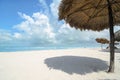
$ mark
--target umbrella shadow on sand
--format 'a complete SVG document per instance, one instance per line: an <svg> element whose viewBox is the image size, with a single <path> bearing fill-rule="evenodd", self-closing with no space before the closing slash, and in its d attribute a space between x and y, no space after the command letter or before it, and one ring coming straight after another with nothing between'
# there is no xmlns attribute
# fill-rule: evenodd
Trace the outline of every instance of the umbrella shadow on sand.
<svg viewBox="0 0 120 80"><path fill-rule="evenodd" d="M72 74L76 73L77 74L86 75L84 74L95 72L107 70L108 66L106 62L102 60L95 58L85 57L71 56L61 56L59 57L54 57L45 59L44 63L48 66L49 69L55 69L60 70L67 73L72 75Z"/></svg>

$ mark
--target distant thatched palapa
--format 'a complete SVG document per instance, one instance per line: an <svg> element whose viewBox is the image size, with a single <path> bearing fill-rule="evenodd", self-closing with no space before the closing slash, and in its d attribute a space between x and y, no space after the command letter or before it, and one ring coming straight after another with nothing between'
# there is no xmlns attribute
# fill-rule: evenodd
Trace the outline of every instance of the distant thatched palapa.
<svg viewBox="0 0 120 80"><path fill-rule="evenodd" d="M109 44L109 40L108 40L105 38L96 38L96 41L99 43L101 43L101 50L102 48L102 44Z"/></svg>
<svg viewBox="0 0 120 80"><path fill-rule="evenodd" d="M105 44L109 44L109 40L108 40L104 38L96 38L96 40L98 43Z"/></svg>
<svg viewBox="0 0 120 80"><path fill-rule="evenodd" d="M110 64L108 72L114 72L114 30L113 26L115 25L119 25L120 21L120 0L62 0L60 5L59 8L59 20L65 19L64 20L67 22L65 23L69 23L71 27L75 27L76 29L87 30L85 29L89 30L100 31L104 29L110 28Z"/></svg>

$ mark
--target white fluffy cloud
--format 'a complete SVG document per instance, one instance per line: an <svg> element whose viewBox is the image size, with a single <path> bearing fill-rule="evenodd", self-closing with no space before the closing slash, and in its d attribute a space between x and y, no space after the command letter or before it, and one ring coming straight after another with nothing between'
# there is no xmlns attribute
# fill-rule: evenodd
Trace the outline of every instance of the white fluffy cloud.
<svg viewBox="0 0 120 80"><path fill-rule="evenodd" d="M55 39L55 32L54 34L53 29L50 25L49 20L47 16L39 12L35 13L34 12L32 16L29 16L23 13L19 13L21 17L25 19L24 21L19 24L14 26L14 30L15 29L19 30L19 33L15 33L14 35L16 38L20 38L33 40L35 39L38 43L41 42L39 43L44 42L42 43L47 42L55 43L53 42L57 41Z"/></svg>
<svg viewBox="0 0 120 80"><path fill-rule="evenodd" d="M45 43L46 45L46 42L51 43L61 43L59 44L66 43L76 43L76 44L81 42L82 41L91 41L98 37L108 37L107 32L107 30L104 31L99 33L99 32L88 31L84 31L76 30L75 28L71 28L68 24L62 24L57 31L55 30L56 29L56 26L51 26L51 23L49 21L49 17L39 12L35 13L34 12L32 16L27 15L23 13L19 13L20 16L24 19L25 19L24 21L19 24L14 26L14 28L19 30L21 32L19 33L14 33L14 37L18 38L16 39L24 38L22 39L27 39L31 41L32 44L32 42L39 43ZM56 31L57 32L53 32L55 31Z"/></svg>
<svg viewBox="0 0 120 80"><path fill-rule="evenodd" d="M21 33L15 32L17 33L14 33L13 37L17 39L22 39L22 37Z"/></svg>
<svg viewBox="0 0 120 80"><path fill-rule="evenodd" d="M83 42L89 41L93 41L97 38L104 37L104 38L108 38L108 33L109 35L108 30L105 30L100 32L86 31L88 30L84 31L80 31L79 28L77 31L75 28L71 28L68 24L63 24L58 31L58 35L57 36L61 38L61 41L67 43L65 42L69 42L76 43L81 42L85 41Z"/></svg>
<svg viewBox="0 0 120 80"><path fill-rule="evenodd" d="M12 36L10 32L10 31L0 29L0 43L6 41L11 41L13 37Z"/></svg>
<svg viewBox="0 0 120 80"><path fill-rule="evenodd" d="M49 9L49 4L48 6L46 0L39 0L40 5L43 9L42 12L48 15L49 15L50 10Z"/></svg>
<svg viewBox="0 0 120 80"><path fill-rule="evenodd" d="M52 13L54 17L58 17L58 8L61 0L53 0L53 3L51 3L50 8Z"/></svg>

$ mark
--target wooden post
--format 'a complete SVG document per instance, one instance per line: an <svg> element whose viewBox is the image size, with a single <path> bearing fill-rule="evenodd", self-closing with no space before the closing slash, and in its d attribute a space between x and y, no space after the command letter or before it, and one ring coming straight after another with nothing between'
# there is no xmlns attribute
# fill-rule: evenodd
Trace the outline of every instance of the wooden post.
<svg viewBox="0 0 120 80"><path fill-rule="evenodd" d="M112 7L110 2L111 1L107 0L108 4L108 8L109 20L109 26L110 30L109 28L110 34L110 64L108 72L114 72L114 30L113 25L114 27L113 23L114 25L113 20Z"/></svg>

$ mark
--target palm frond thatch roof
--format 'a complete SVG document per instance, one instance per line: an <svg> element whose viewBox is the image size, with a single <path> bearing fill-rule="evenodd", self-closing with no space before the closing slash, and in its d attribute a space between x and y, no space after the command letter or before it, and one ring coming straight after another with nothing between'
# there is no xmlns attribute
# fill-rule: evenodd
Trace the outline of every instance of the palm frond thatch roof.
<svg viewBox="0 0 120 80"><path fill-rule="evenodd" d="M62 0L60 5L59 8L59 20L65 19L64 20L68 23L69 23L71 27L75 27L76 29L80 28L78 29L84 30L86 29L91 30L98 31L109 28L109 24L107 23L109 23L108 10L108 5L107 0L93 0L95 1L91 0ZM109 0L112 6L113 16L114 21L114 25L119 25L120 21L120 0Z"/></svg>

